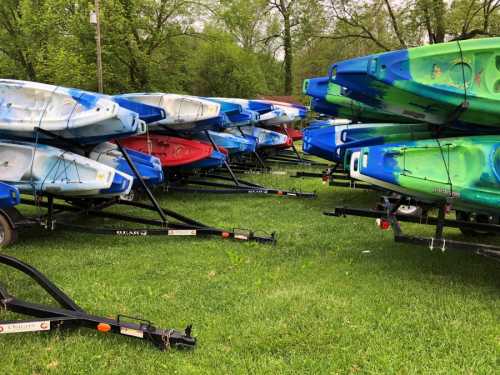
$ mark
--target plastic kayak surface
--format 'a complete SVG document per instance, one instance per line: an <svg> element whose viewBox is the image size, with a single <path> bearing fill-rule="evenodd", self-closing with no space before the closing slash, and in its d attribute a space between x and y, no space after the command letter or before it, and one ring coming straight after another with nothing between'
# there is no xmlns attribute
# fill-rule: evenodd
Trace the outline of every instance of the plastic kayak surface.
<svg viewBox="0 0 500 375"><path fill-rule="evenodd" d="M55 195L77 197L94 196L92 197L115 196L129 193L132 187L133 181L132 177L113 168L85 157L47 145L24 142L0 140L0 158L3 162L0 166L0 180L15 186L22 192L32 193L37 192L50 193Z"/></svg>
<svg viewBox="0 0 500 375"><path fill-rule="evenodd" d="M351 176L355 177L385 188L421 198L427 201L450 201L454 207L468 210L494 212L498 213L500 205L500 136L479 136L475 137L448 138L423 140L361 148L356 155L351 157Z"/></svg>
<svg viewBox="0 0 500 375"><path fill-rule="evenodd" d="M487 38L452 42L432 45L385 53L349 60L335 64L331 70L331 80L350 89L348 95L378 108L407 117L436 124L444 124L452 122L473 125L500 127L500 38Z"/></svg>
<svg viewBox="0 0 500 375"><path fill-rule="evenodd" d="M3 183L0 182L0 209L14 206L20 203L20 195L19 191L16 187Z"/></svg>
<svg viewBox="0 0 500 375"><path fill-rule="evenodd" d="M189 164L208 158L212 154L213 148L208 144L195 140L190 140L176 137L154 134L148 136L138 136L125 139L121 142L123 146L143 153L153 155L159 159L163 168L176 167Z"/></svg>

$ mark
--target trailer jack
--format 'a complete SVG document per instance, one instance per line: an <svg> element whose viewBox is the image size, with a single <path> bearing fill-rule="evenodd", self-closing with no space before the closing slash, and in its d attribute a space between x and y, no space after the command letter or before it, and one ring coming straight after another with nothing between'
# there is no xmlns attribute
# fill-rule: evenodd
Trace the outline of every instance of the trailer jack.
<svg viewBox="0 0 500 375"><path fill-rule="evenodd" d="M0 334L10 334L28 332L39 332L82 327L93 329L103 333L112 333L148 341L160 349L165 350L170 348L191 349L196 346L196 338L191 337L192 327L188 326L183 332L171 329L161 329L156 327L149 321L120 315L115 319L111 319L88 314L44 275L33 267L11 256L0 254L0 263L18 270L31 278L49 294L61 307L55 307L42 305L29 302L19 299L9 294L5 286L0 283L0 310L2 309L35 318L28 320L0 321Z"/></svg>

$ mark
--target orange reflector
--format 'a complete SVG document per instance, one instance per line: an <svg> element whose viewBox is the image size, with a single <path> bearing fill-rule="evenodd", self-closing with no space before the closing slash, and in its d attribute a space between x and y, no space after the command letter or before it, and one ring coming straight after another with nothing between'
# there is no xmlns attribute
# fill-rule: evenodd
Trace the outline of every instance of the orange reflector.
<svg viewBox="0 0 500 375"><path fill-rule="evenodd" d="M105 333L111 331L111 326L109 324L103 323L99 323L97 326L97 331Z"/></svg>
<svg viewBox="0 0 500 375"><path fill-rule="evenodd" d="M282 196L285 194L281 191L279 191L278 190L277 195Z"/></svg>
<svg viewBox="0 0 500 375"><path fill-rule="evenodd" d="M224 238L228 238L230 237L230 233L228 232L222 232L222 237Z"/></svg>

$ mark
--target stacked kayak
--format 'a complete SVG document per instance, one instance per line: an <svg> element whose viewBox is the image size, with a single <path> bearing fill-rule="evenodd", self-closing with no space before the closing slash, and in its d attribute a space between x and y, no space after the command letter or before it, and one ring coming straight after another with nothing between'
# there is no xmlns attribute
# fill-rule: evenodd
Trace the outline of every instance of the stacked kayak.
<svg viewBox="0 0 500 375"><path fill-rule="evenodd" d="M222 111L220 103L192 96L164 93L136 93L134 94L127 94L116 96L116 98L123 99L152 106L156 106L162 109L166 112L166 117L158 121L152 123L152 126L162 127L163 126L173 130L183 131L212 129L217 130L221 128L227 120Z"/></svg>
<svg viewBox="0 0 500 375"><path fill-rule="evenodd" d="M292 123L306 118L308 111L306 107L301 105L282 102L271 100L259 100L259 102L273 105L277 109L283 113L279 116L268 119L262 121L263 126L278 126L285 123Z"/></svg>
<svg viewBox="0 0 500 375"><path fill-rule="evenodd" d="M303 151L307 154L314 155L329 161L337 162L341 159L337 156L335 142L335 127L327 122L320 122L322 123L317 122L304 129L303 146Z"/></svg>
<svg viewBox="0 0 500 375"><path fill-rule="evenodd" d="M386 188L390 190L417 197L421 200L429 202L443 201L447 200L452 202L455 208L460 209L496 213L500 204L500 136L478 136L474 137L449 138L424 140L362 148L354 153L351 159L351 175L360 180Z"/></svg>
<svg viewBox="0 0 500 375"><path fill-rule="evenodd" d="M230 154L235 155L242 153L251 153L255 151L257 144L257 140L254 138L245 137L244 135L238 135L232 134L228 132L220 132L208 131L208 134L203 133L199 133L196 138L206 141L210 141L210 139L219 147L226 149Z"/></svg>
<svg viewBox="0 0 500 375"><path fill-rule="evenodd" d="M19 139L33 140L37 129L49 131L58 136L68 139L75 139L81 144L101 143L114 138L130 136L145 131L145 126L136 113L123 108L109 97L78 90L32 82L9 80L0 80L0 136ZM36 135L40 140L49 137L44 133L39 131Z"/></svg>
<svg viewBox="0 0 500 375"><path fill-rule="evenodd" d="M341 62L333 65L331 72L331 81L349 88L347 95L359 99L376 107L405 117L436 124L460 123L474 125L499 127L500 108L498 104L500 93L499 63L500 59L500 38L488 38L444 43L379 54Z"/></svg>
<svg viewBox="0 0 500 375"><path fill-rule="evenodd" d="M251 136L257 138L257 148L272 147L279 147L290 146L292 141L290 137L285 134L260 127L245 127L241 129L245 135ZM228 130L233 134L238 134L236 130Z"/></svg>
<svg viewBox="0 0 500 375"><path fill-rule="evenodd" d="M161 163L157 157L130 149L126 149L128 155L137 169L143 180L150 185L162 184L164 178ZM113 168L121 172L134 177L134 182L137 183L137 178L126 160L115 144L107 142L97 145L90 154L89 158Z"/></svg>
<svg viewBox="0 0 500 375"><path fill-rule="evenodd" d="M206 98L209 100L220 105L221 107L221 112L225 115L226 120L223 127L237 127L251 125L259 120L259 115L257 112L243 108L243 106L234 101L229 101L225 99L213 98Z"/></svg>
<svg viewBox="0 0 500 375"><path fill-rule="evenodd" d="M199 162L204 160L210 158L214 150L211 146L203 142L162 135L157 135L150 137L142 135L126 139L122 141L123 146L142 153L150 154L159 159L163 168L172 168L184 166Z"/></svg>
<svg viewBox="0 0 500 375"><path fill-rule="evenodd" d="M349 91L335 83L331 82L330 78L327 76L305 80L303 86L303 93L311 97L311 107L317 112L340 118L352 119L356 121L371 122L375 121L394 122L411 122L402 116L398 116L348 97L344 95Z"/></svg>
<svg viewBox="0 0 500 375"><path fill-rule="evenodd" d="M146 123L155 122L165 117L165 111L160 108L136 103L101 94L75 89L32 82L0 79L0 180L8 185L1 185L4 193L7 186L29 194L50 194L67 198L74 197L99 198L127 195L131 190L135 180L135 175L123 156L114 145L108 142L113 139L119 139L146 132ZM144 179L151 184L160 184L163 180L163 173L159 160L146 154L135 152L129 155Z"/></svg>
<svg viewBox="0 0 500 375"><path fill-rule="evenodd" d="M344 125L330 125L328 121L314 123L304 131L304 151L342 164L350 177L428 203L448 202L457 210L499 215L500 181L498 147L500 140L498 129L500 125L500 37L474 40L458 41L372 55L339 62L331 66L328 77L313 78L304 82L304 92L321 106L337 105L330 112L333 117L345 117L355 123ZM384 120L373 123L366 122L371 116ZM349 106L357 109L349 113Z"/></svg>
<svg viewBox="0 0 500 375"><path fill-rule="evenodd" d="M41 192L62 196L81 197L107 197L128 194L132 188L133 178L106 165L70 152L46 145L27 142L0 140L0 180L16 187L22 192L26 193Z"/></svg>
<svg viewBox="0 0 500 375"><path fill-rule="evenodd" d="M339 162L344 160L345 150L373 145L389 143L394 141L403 140L425 139L433 136L433 131L432 127L424 123L408 124L363 124L331 125L327 122L314 123L304 130L304 137L303 148L304 152L323 158L330 161Z"/></svg>

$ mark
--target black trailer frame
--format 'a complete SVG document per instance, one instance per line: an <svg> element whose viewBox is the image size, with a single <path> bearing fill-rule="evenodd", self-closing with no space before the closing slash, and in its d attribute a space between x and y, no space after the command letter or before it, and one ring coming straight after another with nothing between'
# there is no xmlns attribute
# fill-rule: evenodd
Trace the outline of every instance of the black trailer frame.
<svg viewBox="0 0 500 375"><path fill-rule="evenodd" d="M276 233L267 234L265 233L259 234L250 230L238 229L227 230L211 227L170 210L160 207L160 212L153 205L119 199L99 200L89 200L83 199L59 203L53 195L30 198L21 198L21 204L46 209L44 214L31 217L23 215L15 208L11 208L0 210L0 215L7 220L8 227L1 228L4 233L9 232L9 236L15 241L18 231L28 228L41 227L49 231L54 231L58 229L76 232L127 237L165 236L217 236L223 239L233 239L243 241L253 241L272 244L276 244ZM142 225L134 228L128 227L102 227L77 224L79 219L103 218ZM156 213L161 212L166 220L147 218L136 215L105 211L105 209L117 206L130 207ZM4 246L10 244L5 242Z"/></svg>
<svg viewBox="0 0 500 375"><path fill-rule="evenodd" d="M278 189L264 186L244 180L235 176L234 174L228 176L224 176L225 170L220 170L211 172L197 174L183 173L169 179L171 181L163 186L165 191L172 191L194 193L225 194L248 194L252 195L259 194L313 199L317 197L316 192L304 192L293 189L289 190Z"/></svg>
<svg viewBox="0 0 500 375"><path fill-rule="evenodd" d="M340 163L336 163L319 173L317 172L312 172L298 171L291 177L296 178L320 178L324 183L328 183L329 186L349 188L353 189L374 190L381 190L375 186L362 181L357 180L350 177L349 173L345 171L341 168Z"/></svg>
<svg viewBox="0 0 500 375"><path fill-rule="evenodd" d="M383 202L378 209L364 209L344 207L336 207L334 211L330 212L324 212L325 215L339 217L353 216L373 218L385 221L387 227L392 229L395 242L407 243L428 247L431 251L436 250L444 252L450 250L466 251L494 259L500 261L500 247L487 244L459 241L447 239L444 235L444 230L446 227L463 229L496 234L500 234L500 225L496 224L484 223L452 219L446 219L446 213L451 209L447 201L437 205L431 205L419 202L411 198L401 196L397 197L391 197L385 196L381 198ZM435 227L435 235L432 237L425 237L409 235L404 234L400 222L407 222L425 225L430 225ZM413 205L422 209L420 215L407 215L399 213L398 210L401 206L408 204ZM438 212L437 216L432 216L428 214L429 209L436 209L437 207Z"/></svg>
<svg viewBox="0 0 500 375"><path fill-rule="evenodd" d="M143 340L150 342L161 350L172 348L185 349L193 349L196 345L196 338L191 336L192 326L190 325L182 332L172 329L163 329L155 327L151 322L147 320L120 315L113 319L91 315L79 306L67 295L55 285L43 274L33 267L11 256L0 254L0 264L16 269L32 279L48 293L61 307L56 307L32 303L18 298L10 294L4 285L0 282L0 307L7 311L33 317L34 319L26 320L0 321L0 334L31 332L40 332L63 329L69 329L83 327L93 329L103 333L111 333Z"/></svg>
<svg viewBox="0 0 500 375"><path fill-rule="evenodd" d="M236 174L235 168L240 171L244 171L249 169L261 171L269 171L257 152L253 152L252 157L257 162L254 166L250 166L244 163L237 163L234 165L226 160L223 167L211 172L194 173L189 171L181 170L183 168L167 169L167 181L163 186L163 191L169 191L189 193L224 194L249 194L253 195L258 194L284 196L304 198L316 198L316 193L302 192L294 190L278 189L264 186L240 179ZM188 132L173 132L166 129L163 131L156 131L152 134L169 135L182 135L190 137ZM213 149L220 152L220 149L215 142L208 130L203 130L205 135ZM240 127L236 128L244 135Z"/></svg>
<svg viewBox="0 0 500 375"><path fill-rule="evenodd" d="M217 235L224 239L232 238L233 239L276 244L276 233L258 235L253 231L242 229L225 230L208 226L190 218L168 209L162 208L140 174L126 150L117 139L115 142L138 180L140 186L150 201L150 204L128 201L120 198L98 199L59 197L55 195L43 194L36 194L31 199L23 198L20 203L27 205L46 208L47 212L41 215L28 217L24 216L14 207L0 210L0 245L7 235L10 239L4 246L16 240L18 229L39 226L51 231L59 228L78 232L124 236L148 236L152 235L185 236ZM76 220L90 217L109 218L121 221L150 226L147 228L115 228L93 227L74 224ZM133 207L157 213L160 218L155 220L138 216L103 211L107 208L118 205ZM58 144L62 143L86 151L86 147L42 129L37 129L37 131L53 138ZM63 200L67 204L55 203L57 199Z"/></svg>

